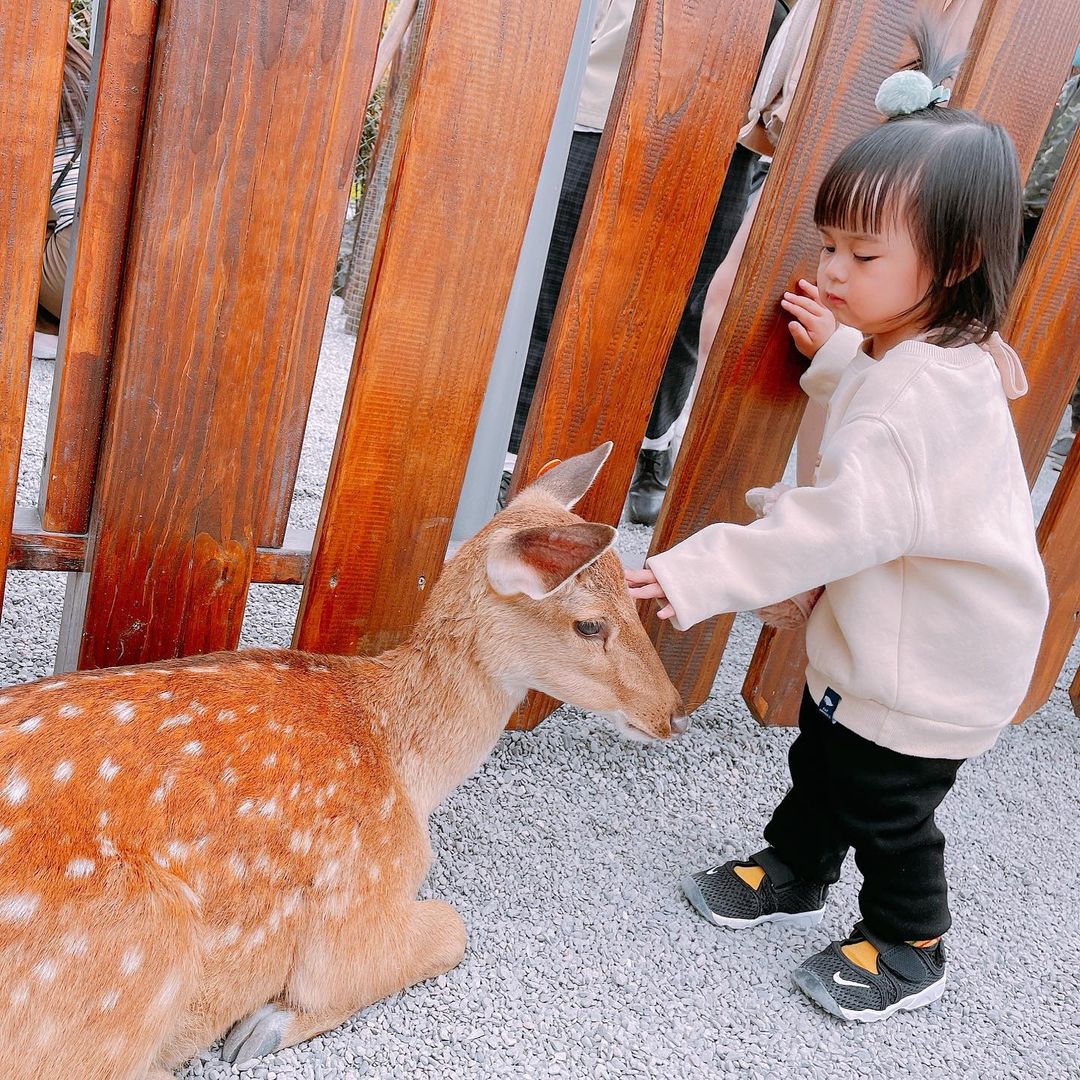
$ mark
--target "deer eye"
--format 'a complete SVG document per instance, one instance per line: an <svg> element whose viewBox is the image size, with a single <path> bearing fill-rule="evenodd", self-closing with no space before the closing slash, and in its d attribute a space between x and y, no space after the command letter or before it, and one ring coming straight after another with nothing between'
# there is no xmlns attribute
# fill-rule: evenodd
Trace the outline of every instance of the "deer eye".
<svg viewBox="0 0 1080 1080"><path fill-rule="evenodd" d="M591 621L578 621L573 624L575 629L582 637L591 638L601 636L605 627L602 622L590 620Z"/></svg>

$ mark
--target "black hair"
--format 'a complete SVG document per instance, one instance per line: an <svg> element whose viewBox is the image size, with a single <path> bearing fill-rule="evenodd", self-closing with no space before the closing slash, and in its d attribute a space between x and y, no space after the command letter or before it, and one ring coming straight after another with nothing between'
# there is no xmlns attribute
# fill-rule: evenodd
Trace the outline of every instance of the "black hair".
<svg viewBox="0 0 1080 1080"><path fill-rule="evenodd" d="M1004 129L972 112L933 106L892 118L850 144L830 167L818 192L814 210L815 225L877 234L899 219L905 223L931 279L926 294L907 315L915 315L934 343L944 346L986 340L1003 322L1017 273L1022 221L1022 188L1015 146ZM924 19L914 30L922 70L936 86L954 75L962 56L944 58L935 27Z"/></svg>

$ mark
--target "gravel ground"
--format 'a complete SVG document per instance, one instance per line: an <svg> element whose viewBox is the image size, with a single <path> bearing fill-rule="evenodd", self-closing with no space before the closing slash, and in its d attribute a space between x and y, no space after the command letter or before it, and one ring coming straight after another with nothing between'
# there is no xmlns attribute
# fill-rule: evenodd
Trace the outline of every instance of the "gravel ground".
<svg viewBox="0 0 1080 1080"><path fill-rule="evenodd" d="M465 961L449 974L380 1002L332 1033L269 1057L243 1073L208 1052L182 1072L182 1078L318 1078L655 1077L1080 1077L1080 908L1077 898L1080 734L1065 691L1080 654L1074 652L1050 703L1023 726L1006 732L994 750L967 764L938 816L951 845L947 851L955 925L950 934L950 988L936 1005L877 1025L847 1026L820 1012L792 989L788 972L807 955L848 930L855 917L858 874L849 859L844 880L831 894L825 926L809 932L767 926L737 933L710 927L680 898L676 882L683 872L760 847L760 827L784 791L789 730L761 729L749 718L738 692L758 631L753 619L740 615L710 699L696 714L692 732L672 745L644 747L620 741L603 721L564 707L534 733L507 733L479 775L460 787L432 819L435 861L423 892L454 903L470 930ZM0 626L0 687L50 672L64 591L62 576L11 572ZM354 341L340 332L340 301L333 300L291 524L314 526ZM252 587L242 644L287 645L300 590L281 586ZM47 410L52 363L34 362L19 503L33 502ZM649 530L624 525L619 540L626 563L641 565ZM1036 503L1043 506L1055 475L1045 470Z"/></svg>

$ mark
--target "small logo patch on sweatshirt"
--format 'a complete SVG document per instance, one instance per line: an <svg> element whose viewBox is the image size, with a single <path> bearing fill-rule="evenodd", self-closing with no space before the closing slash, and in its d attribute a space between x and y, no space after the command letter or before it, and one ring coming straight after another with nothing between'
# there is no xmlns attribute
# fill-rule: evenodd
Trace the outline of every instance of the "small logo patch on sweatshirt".
<svg viewBox="0 0 1080 1080"><path fill-rule="evenodd" d="M834 690L830 687L826 687L821 700L818 704L818 710L828 719L835 723L835 712L841 700L841 696Z"/></svg>

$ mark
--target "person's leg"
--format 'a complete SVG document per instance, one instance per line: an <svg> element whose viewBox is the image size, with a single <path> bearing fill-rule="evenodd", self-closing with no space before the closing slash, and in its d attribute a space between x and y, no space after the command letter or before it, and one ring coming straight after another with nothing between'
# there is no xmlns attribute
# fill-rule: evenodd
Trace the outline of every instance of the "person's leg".
<svg viewBox="0 0 1080 1080"><path fill-rule="evenodd" d="M572 139L535 314L509 446L510 453L517 454L527 420L570 254L579 223L601 136L591 132L573 132Z"/></svg>
<svg viewBox="0 0 1080 1080"><path fill-rule="evenodd" d="M834 779L831 763L835 725L820 712L808 689L804 688L799 719L800 733L789 749L789 764L792 786L775 810L763 833L764 838L780 858L800 879L831 885L839 880L841 867L848 848L848 842L840 823L833 814L829 792Z"/></svg>
<svg viewBox="0 0 1080 1080"><path fill-rule="evenodd" d="M55 232L50 226L47 233L42 262L39 296L39 304L59 322L60 318L69 257L71 232L70 226Z"/></svg>
<svg viewBox="0 0 1080 1080"><path fill-rule="evenodd" d="M837 733L830 764L833 814L855 850L855 861L865 880L859 898L864 923L877 937L894 942L933 940L946 932L951 924L944 867L944 836L936 825L934 813L954 783L962 760L922 758L901 754L871 742L842 727Z"/></svg>

